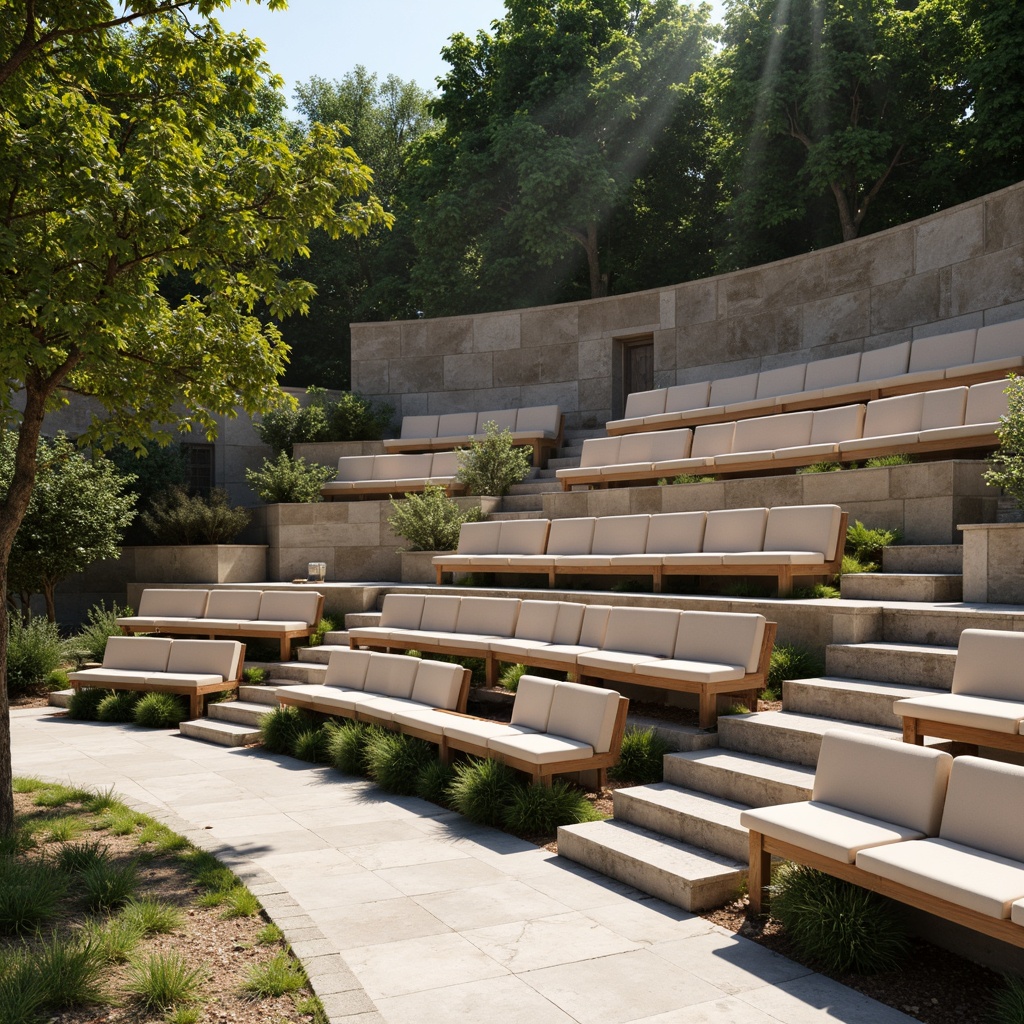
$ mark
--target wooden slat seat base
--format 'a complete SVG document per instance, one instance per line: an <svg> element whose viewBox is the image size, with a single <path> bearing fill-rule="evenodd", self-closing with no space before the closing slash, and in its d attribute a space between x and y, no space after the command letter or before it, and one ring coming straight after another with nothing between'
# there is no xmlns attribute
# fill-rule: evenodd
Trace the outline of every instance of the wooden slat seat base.
<svg viewBox="0 0 1024 1024"><path fill-rule="evenodd" d="M1024 753L1024 736L1019 733L1008 733L956 724L909 717L903 717L903 741L909 743L922 746L926 736L949 740L969 748L986 747Z"/></svg>

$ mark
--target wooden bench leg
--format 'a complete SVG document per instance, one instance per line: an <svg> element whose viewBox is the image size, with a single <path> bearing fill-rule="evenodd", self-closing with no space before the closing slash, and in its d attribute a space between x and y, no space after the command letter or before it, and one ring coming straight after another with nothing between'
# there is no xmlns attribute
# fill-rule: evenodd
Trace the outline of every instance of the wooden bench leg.
<svg viewBox="0 0 1024 1024"><path fill-rule="evenodd" d="M203 717L204 707L204 695L196 693L189 694L190 710L190 715L192 719L197 719Z"/></svg>
<svg viewBox="0 0 1024 1024"><path fill-rule="evenodd" d="M750 909L755 914L769 913L769 896L767 888L770 883L771 855L764 848L763 834L750 830L749 840L748 890Z"/></svg>
<svg viewBox="0 0 1024 1024"><path fill-rule="evenodd" d="M286 636L281 638L280 645L280 660L283 662L287 662L291 660L291 637Z"/></svg>
<svg viewBox="0 0 1024 1024"><path fill-rule="evenodd" d="M488 687L493 687L497 685L497 669L498 665L497 660L493 654L488 653L485 658L485 673L486 683Z"/></svg>
<svg viewBox="0 0 1024 1024"><path fill-rule="evenodd" d="M924 737L918 731L918 723L916 719L905 717L903 719L903 742L916 745L923 745Z"/></svg>
<svg viewBox="0 0 1024 1024"><path fill-rule="evenodd" d="M443 571L441 566L435 567L436 573L436 584L440 586L443 582Z"/></svg>
<svg viewBox="0 0 1024 1024"><path fill-rule="evenodd" d="M698 703L699 725L700 729L710 729L715 727L717 722L717 694L708 692L702 688L698 696Z"/></svg>
<svg viewBox="0 0 1024 1024"><path fill-rule="evenodd" d="M652 575L653 575L652 585L654 593L661 593L663 590L664 579L662 570L659 568L655 568Z"/></svg>
<svg viewBox="0 0 1024 1024"><path fill-rule="evenodd" d="M778 571L778 586L777 595L781 598L788 597L792 594L793 588L793 572L792 567L780 567Z"/></svg>
<svg viewBox="0 0 1024 1024"><path fill-rule="evenodd" d="M556 572L554 568L551 568L548 572L548 585L549 589L554 589L556 584Z"/></svg>

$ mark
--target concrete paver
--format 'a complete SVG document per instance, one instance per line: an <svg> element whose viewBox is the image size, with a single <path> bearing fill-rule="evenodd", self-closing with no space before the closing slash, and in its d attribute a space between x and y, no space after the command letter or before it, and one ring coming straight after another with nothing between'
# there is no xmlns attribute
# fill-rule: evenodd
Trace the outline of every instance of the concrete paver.
<svg viewBox="0 0 1024 1024"><path fill-rule="evenodd" d="M346 1024L416 1024L444 1020L449 1024L809 1024L904 1024L912 1019L701 919L508 835L470 824L459 816L418 799L390 797L363 780L255 750L239 751L185 739L175 732L69 721L52 709L18 709L11 714L14 773L108 790L220 856L251 887L301 957L331 1021Z"/></svg>

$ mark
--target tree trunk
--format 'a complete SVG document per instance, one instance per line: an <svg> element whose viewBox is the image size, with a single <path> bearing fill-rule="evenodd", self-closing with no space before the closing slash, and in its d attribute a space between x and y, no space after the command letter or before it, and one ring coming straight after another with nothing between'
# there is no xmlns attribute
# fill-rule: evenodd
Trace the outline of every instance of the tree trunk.
<svg viewBox="0 0 1024 1024"><path fill-rule="evenodd" d="M56 621L54 592L55 588L55 584L51 582L45 582L43 585L43 593L45 604L47 618L50 623L55 623Z"/></svg>
<svg viewBox="0 0 1024 1024"><path fill-rule="evenodd" d="M598 242L598 228L596 222L591 222L587 227L586 239L584 245L587 257L591 294L592 298L606 297L607 292L606 282L601 273L600 262L600 254Z"/></svg>

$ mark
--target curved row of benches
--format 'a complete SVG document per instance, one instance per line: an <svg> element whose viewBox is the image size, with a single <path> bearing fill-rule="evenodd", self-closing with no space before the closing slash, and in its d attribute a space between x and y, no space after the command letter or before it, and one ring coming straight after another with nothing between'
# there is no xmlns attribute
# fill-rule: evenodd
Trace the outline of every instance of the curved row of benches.
<svg viewBox="0 0 1024 1024"><path fill-rule="evenodd" d="M827 407L933 388L943 381L967 385L1000 377L1024 365L1024 319L919 339L877 349L733 377L691 383L628 395L623 419L607 422L608 435L661 430L763 415L770 413Z"/></svg>
<svg viewBox="0 0 1024 1024"><path fill-rule="evenodd" d="M465 491L465 484L458 479L459 464L457 455L453 450L434 453L343 456L339 458L336 478L321 485L321 496L328 501L367 497L387 497L391 495L422 491L428 486L442 486L449 496Z"/></svg>
<svg viewBox="0 0 1024 1024"><path fill-rule="evenodd" d="M643 482L676 475L745 473L781 470L823 462L850 462L892 453L908 454L993 447L997 442L995 431L1007 409L1006 378L972 385L948 387L874 400L867 403L700 425L694 428L584 440L580 466L556 470L564 491L580 485L601 487L618 484Z"/></svg>

